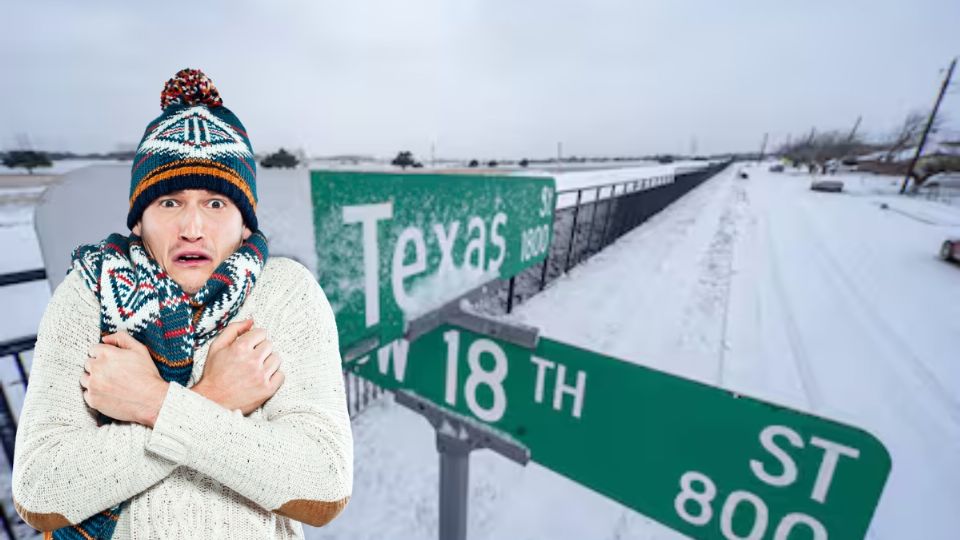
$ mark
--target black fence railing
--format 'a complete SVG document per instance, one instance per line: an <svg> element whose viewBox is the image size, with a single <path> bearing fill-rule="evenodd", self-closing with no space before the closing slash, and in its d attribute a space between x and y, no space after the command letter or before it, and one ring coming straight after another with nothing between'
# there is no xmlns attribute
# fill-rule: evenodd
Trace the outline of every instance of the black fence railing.
<svg viewBox="0 0 960 540"><path fill-rule="evenodd" d="M511 312L514 304L543 290L547 283L554 280L576 265L599 251L726 167L728 162L668 175L647 176L620 182L569 189L558 191L552 243L544 263L530 268L510 279L490 282L472 299L482 311ZM362 400L359 410L388 391L364 379L354 378L355 389L348 388L348 403L351 398Z"/></svg>
<svg viewBox="0 0 960 540"><path fill-rule="evenodd" d="M645 177L615 183L575 188L558 191L558 207L555 213L553 240L544 263L528 269L514 277L492 286L490 292L494 293L503 310L510 314L515 304L543 290L546 285L601 250L728 166L726 162L694 170L681 171L673 175Z"/></svg>
<svg viewBox="0 0 960 540"><path fill-rule="evenodd" d="M506 281L494 284L487 294L498 298L508 313L514 304L539 292L550 282L599 251L726 167L728 163L721 163L690 171L682 171L675 174L641 177L627 181L562 190L558 192L558 208L555 214L553 240L545 261ZM348 372L343 373L351 419L384 394L381 388ZM22 385L26 389L29 378L24 363L24 354L34 348L36 336L27 336L0 343L0 361L11 356L19 372ZM42 268L0 275L0 286L16 285L46 279L46 273ZM6 419L3 409L12 410L4 391L0 411L0 438L5 432L2 424ZM8 419L15 429L12 413ZM3 436L5 453L7 447ZM12 463L12 452L8 455Z"/></svg>
<svg viewBox="0 0 960 540"><path fill-rule="evenodd" d="M3 385L0 399L0 442L7 462L11 467L13 462L16 431L17 425L14 413L14 407L10 401L6 386ZM26 337L0 343L0 359L13 357L21 375L20 384L26 389L27 377L23 364L23 354L34 348L35 336Z"/></svg>
<svg viewBox="0 0 960 540"><path fill-rule="evenodd" d="M0 389L0 445L9 466L12 467L13 462L17 424L13 405L10 401L6 386L2 385ZM35 347L36 335L31 335L0 342L0 362L12 358L19 373L19 383L25 391L28 383L28 375L25 365L24 355ZM11 539L36 536L36 532L24 523L16 513L11 516L6 504L0 503L0 523L7 537ZM42 268L28 271L0 274L0 287L18 285L46 279L46 273Z"/></svg>
<svg viewBox="0 0 960 540"><path fill-rule="evenodd" d="M509 279L491 285L486 294L487 299L494 298L508 314L516 303L532 296L573 267L598 252L725 168L729 163L720 163L696 170L680 172L672 175L645 177L614 183L562 190L558 192L558 208L555 214L553 240L544 262ZM353 419L387 392L382 388L345 370L344 379L349 416ZM20 376L20 383L26 391L30 376L25 367L24 355L35 348L36 335L0 342L0 361L12 357ZM9 464L13 463L16 421L5 387L0 387L0 442ZM0 274L0 286L16 285L46 279L46 272L42 269ZM9 538L16 538L5 508L0 507L0 524ZM16 519L17 526L23 525L22 520Z"/></svg>

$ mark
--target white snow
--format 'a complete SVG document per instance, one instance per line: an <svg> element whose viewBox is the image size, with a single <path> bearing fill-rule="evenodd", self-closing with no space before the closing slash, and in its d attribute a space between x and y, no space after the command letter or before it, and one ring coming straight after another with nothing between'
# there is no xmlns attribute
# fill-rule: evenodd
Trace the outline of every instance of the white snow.
<svg viewBox="0 0 960 540"><path fill-rule="evenodd" d="M898 179L853 174L836 176L847 185L844 194L810 192L808 174L768 172L764 165L729 168L518 307L511 319L540 327L545 336L856 425L874 433L890 450L894 466L871 529L870 539L955 538L960 526L960 344L960 267L935 258L942 239L960 235L960 208L927 198L897 196ZM355 478L353 496L344 513L323 529L306 528L308 538L437 538L438 463L433 430L425 420L387 399L361 414L354 424ZM523 468L487 450L471 455L469 539L679 538L678 534L613 501L533 463ZM0 206L0 241L12 248L0 263L4 272L41 266L29 207L5 205ZM44 284L2 313L2 339L33 333L49 294ZM611 174L637 174L633 172L598 171L582 182L607 183ZM745 181L734 174L741 167L751 175ZM11 296L1 296L0 304L12 306ZM20 294L5 286L0 295ZM13 387L5 370L4 379L8 392Z"/></svg>
<svg viewBox="0 0 960 540"><path fill-rule="evenodd" d="M132 161L128 160L69 159L55 160L50 167L42 167L34 169L33 173L35 176L60 175L88 166L108 163L112 164L119 163L125 163L132 166ZM25 173L25 169L19 168L10 169L4 166L0 165L0 175L20 175Z"/></svg>
<svg viewBox="0 0 960 540"><path fill-rule="evenodd" d="M632 191L650 188L666 183L672 183L676 175L685 172L695 171L706 167L714 163L713 161L681 161L668 164L644 163L639 165L589 170L562 170L535 169L513 172L518 176L550 176L555 179L557 192L562 192L557 199L557 209L576 205L577 194L574 190L583 189L580 198L582 204L597 199L598 187L601 200L609 197L616 183L616 193L623 193L625 189ZM634 182L638 184L626 186L621 185Z"/></svg>
<svg viewBox="0 0 960 540"><path fill-rule="evenodd" d="M768 173L765 166L746 166L750 179L735 178L735 166L703 185L517 309L512 319L540 327L546 336L863 427L880 438L893 456L893 469L869 534L873 539L954 538L960 527L960 415L960 368L957 338L960 334L960 268L936 259L939 242L960 232L960 211L932 200L896 196L897 181L866 175L841 175L849 191L839 194L812 193L808 174ZM310 531L309 538L436 538L438 461L431 427L418 416L388 401L364 413L354 428L357 452L354 495L345 513L326 528ZM535 464L523 468L486 450L472 454L469 538L676 538L680 536L628 509Z"/></svg>
<svg viewBox="0 0 960 540"><path fill-rule="evenodd" d="M407 306L400 306L404 313L405 320L410 321L431 311L451 300L461 296L497 278L499 272L492 270L484 271L469 265L458 267L445 268L438 272L430 275L417 281L407 293Z"/></svg>

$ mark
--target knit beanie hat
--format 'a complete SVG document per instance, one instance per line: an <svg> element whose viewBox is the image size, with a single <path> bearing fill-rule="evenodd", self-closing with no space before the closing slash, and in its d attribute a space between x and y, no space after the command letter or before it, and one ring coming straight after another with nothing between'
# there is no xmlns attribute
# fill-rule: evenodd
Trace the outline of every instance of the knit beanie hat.
<svg viewBox="0 0 960 540"><path fill-rule="evenodd" d="M199 70L183 69L167 82L161 94L161 115L149 124L138 147L132 166L127 225L130 230L138 223L146 207L159 196L182 189L206 189L226 195L238 206L246 226L253 231L257 231L256 204L256 164L252 148L243 125L231 111L223 106L221 97L210 79Z"/></svg>

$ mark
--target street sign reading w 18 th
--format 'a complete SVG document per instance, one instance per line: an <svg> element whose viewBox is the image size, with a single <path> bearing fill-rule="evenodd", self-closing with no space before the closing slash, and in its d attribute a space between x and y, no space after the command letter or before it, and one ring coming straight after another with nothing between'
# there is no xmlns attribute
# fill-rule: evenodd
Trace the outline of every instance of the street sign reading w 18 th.
<svg viewBox="0 0 960 540"><path fill-rule="evenodd" d="M342 351L360 342L385 343L402 335L405 323L493 279L510 277L543 260L551 241L556 188L552 178L498 177L476 175L368 173L336 171L312 171L311 181L319 281L335 312Z"/></svg>
<svg viewBox="0 0 960 540"><path fill-rule="evenodd" d="M863 539L891 467L890 457L880 441L862 430L543 338L533 351L451 326L443 326L411 343L398 339L348 365L353 371L389 389L404 389L451 411L477 419L528 448L531 459L693 538L798 540Z"/></svg>

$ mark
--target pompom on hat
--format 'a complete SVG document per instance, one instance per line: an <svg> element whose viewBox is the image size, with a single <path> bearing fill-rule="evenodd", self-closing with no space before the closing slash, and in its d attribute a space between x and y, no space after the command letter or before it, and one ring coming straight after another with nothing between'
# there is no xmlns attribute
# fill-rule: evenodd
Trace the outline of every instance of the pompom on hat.
<svg viewBox="0 0 960 540"><path fill-rule="evenodd" d="M253 231L258 230L256 211L256 163L253 150L243 124L223 103L218 91L211 80L201 70L183 69L166 83L161 94L161 115L149 124L138 147L132 166L127 226L132 229L140 220L144 210L152 201L165 194L184 189L206 189L220 193L230 198L239 208L245 224Z"/></svg>

